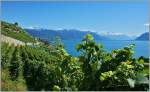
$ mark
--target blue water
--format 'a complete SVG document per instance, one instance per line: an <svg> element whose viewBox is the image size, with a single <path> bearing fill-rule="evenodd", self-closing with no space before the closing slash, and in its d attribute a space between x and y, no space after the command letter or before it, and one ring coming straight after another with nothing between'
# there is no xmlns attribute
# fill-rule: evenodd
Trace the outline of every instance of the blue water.
<svg viewBox="0 0 150 92"><path fill-rule="evenodd" d="M120 49L126 46L129 46L130 44L134 44L137 46L133 49L134 51L134 57L137 58L141 56L149 57L149 51L148 53L149 49L149 45L148 41L115 41L117 40L113 41L100 41L98 40L95 42L100 43L102 44L105 51L110 52L115 49ZM78 56L79 54L80 53L75 50L75 46L80 43L81 43L81 40L63 40L64 46L65 44L65 50L66 48L67 52L73 56Z"/></svg>

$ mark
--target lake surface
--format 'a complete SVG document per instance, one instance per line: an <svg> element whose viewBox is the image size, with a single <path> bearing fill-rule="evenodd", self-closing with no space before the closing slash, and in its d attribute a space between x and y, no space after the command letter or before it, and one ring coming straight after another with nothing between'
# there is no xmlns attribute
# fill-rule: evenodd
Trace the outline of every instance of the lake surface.
<svg viewBox="0 0 150 92"><path fill-rule="evenodd" d="M149 57L149 45L148 41L118 41L120 40L116 41L117 40L113 41L103 41L105 40L101 41L98 40L95 42L100 43L102 44L105 51L110 52L115 49L120 49L126 46L129 46L130 44L134 44L137 46L133 49L134 51L134 57L137 57L135 58L142 56ZM81 43L81 40L63 40L64 46L65 44L65 50L66 48L67 52L73 56L79 56L79 51L78 53L75 49L75 46L80 43Z"/></svg>

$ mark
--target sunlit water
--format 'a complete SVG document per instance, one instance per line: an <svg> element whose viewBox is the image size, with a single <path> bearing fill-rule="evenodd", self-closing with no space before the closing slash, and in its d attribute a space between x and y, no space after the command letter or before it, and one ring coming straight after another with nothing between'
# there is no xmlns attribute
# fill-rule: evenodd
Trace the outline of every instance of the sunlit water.
<svg viewBox="0 0 150 92"><path fill-rule="evenodd" d="M149 49L149 45L148 41L118 41L120 40L116 41L117 40L113 41L104 41L104 40L102 41L98 40L95 42L100 43L103 45L105 51L110 52L115 49L120 49L126 46L129 46L130 44L134 44L137 46L133 49L134 51L134 57L137 57L135 58L142 56L148 57L149 55L149 51L148 53ZM65 44L65 50L66 48L67 52L73 56L78 56L79 54L80 53L76 51L75 48L76 45L82 41L79 40L63 40L64 46Z"/></svg>

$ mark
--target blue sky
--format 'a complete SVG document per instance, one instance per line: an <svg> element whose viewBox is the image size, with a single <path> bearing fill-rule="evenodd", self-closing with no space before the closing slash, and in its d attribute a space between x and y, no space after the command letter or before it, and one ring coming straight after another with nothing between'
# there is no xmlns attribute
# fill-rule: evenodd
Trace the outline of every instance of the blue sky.
<svg viewBox="0 0 150 92"><path fill-rule="evenodd" d="M129 35L138 35L144 32L148 31L147 25L148 27L148 3L146 2L45 2L47 1L41 2L35 2L31 1L18 2L12 1L14 2L2 2L2 19L9 22L17 22L23 27L37 27L51 29L75 29L93 31L97 32L101 34L110 33L119 34L121 33Z"/></svg>

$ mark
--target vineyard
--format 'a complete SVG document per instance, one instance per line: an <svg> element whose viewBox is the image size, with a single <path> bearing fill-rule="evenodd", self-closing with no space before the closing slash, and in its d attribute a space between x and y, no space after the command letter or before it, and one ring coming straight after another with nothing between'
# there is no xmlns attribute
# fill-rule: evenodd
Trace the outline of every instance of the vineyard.
<svg viewBox="0 0 150 92"><path fill-rule="evenodd" d="M8 36L14 38L23 42L35 42L34 38L31 36L26 32L25 31L25 30L20 27L19 27L18 23L14 23L14 24L3 21L1 21L1 33L6 36Z"/></svg>
<svg viewBox="0 0 150 92"><path fill-rule="evenodd" d="M149 77L148 66L145 65L146 59L142 58L137 59L132 57L134 53L132 49L135 45L128 46L121 49L114 50L110 53L105 52L102 45L95 42L93 36L89 34L84 37L84 40L76 46L76 50L82 54L78 57L74 57L68 54L65 50L62 44L55 44L55 46L47 47L45 44L41 50L42 46L40 48L35 46L18 46L10 45L6 43L1 43L1 57L2 63L1 61L2 73L2 90L5 91L9 90L16 91L26 90L37 91L42 90L65 91L84 91L88 90L90 91L115 90L119 90L123 91L128 90L149 90L149 83L148 85Z"/></svg>

